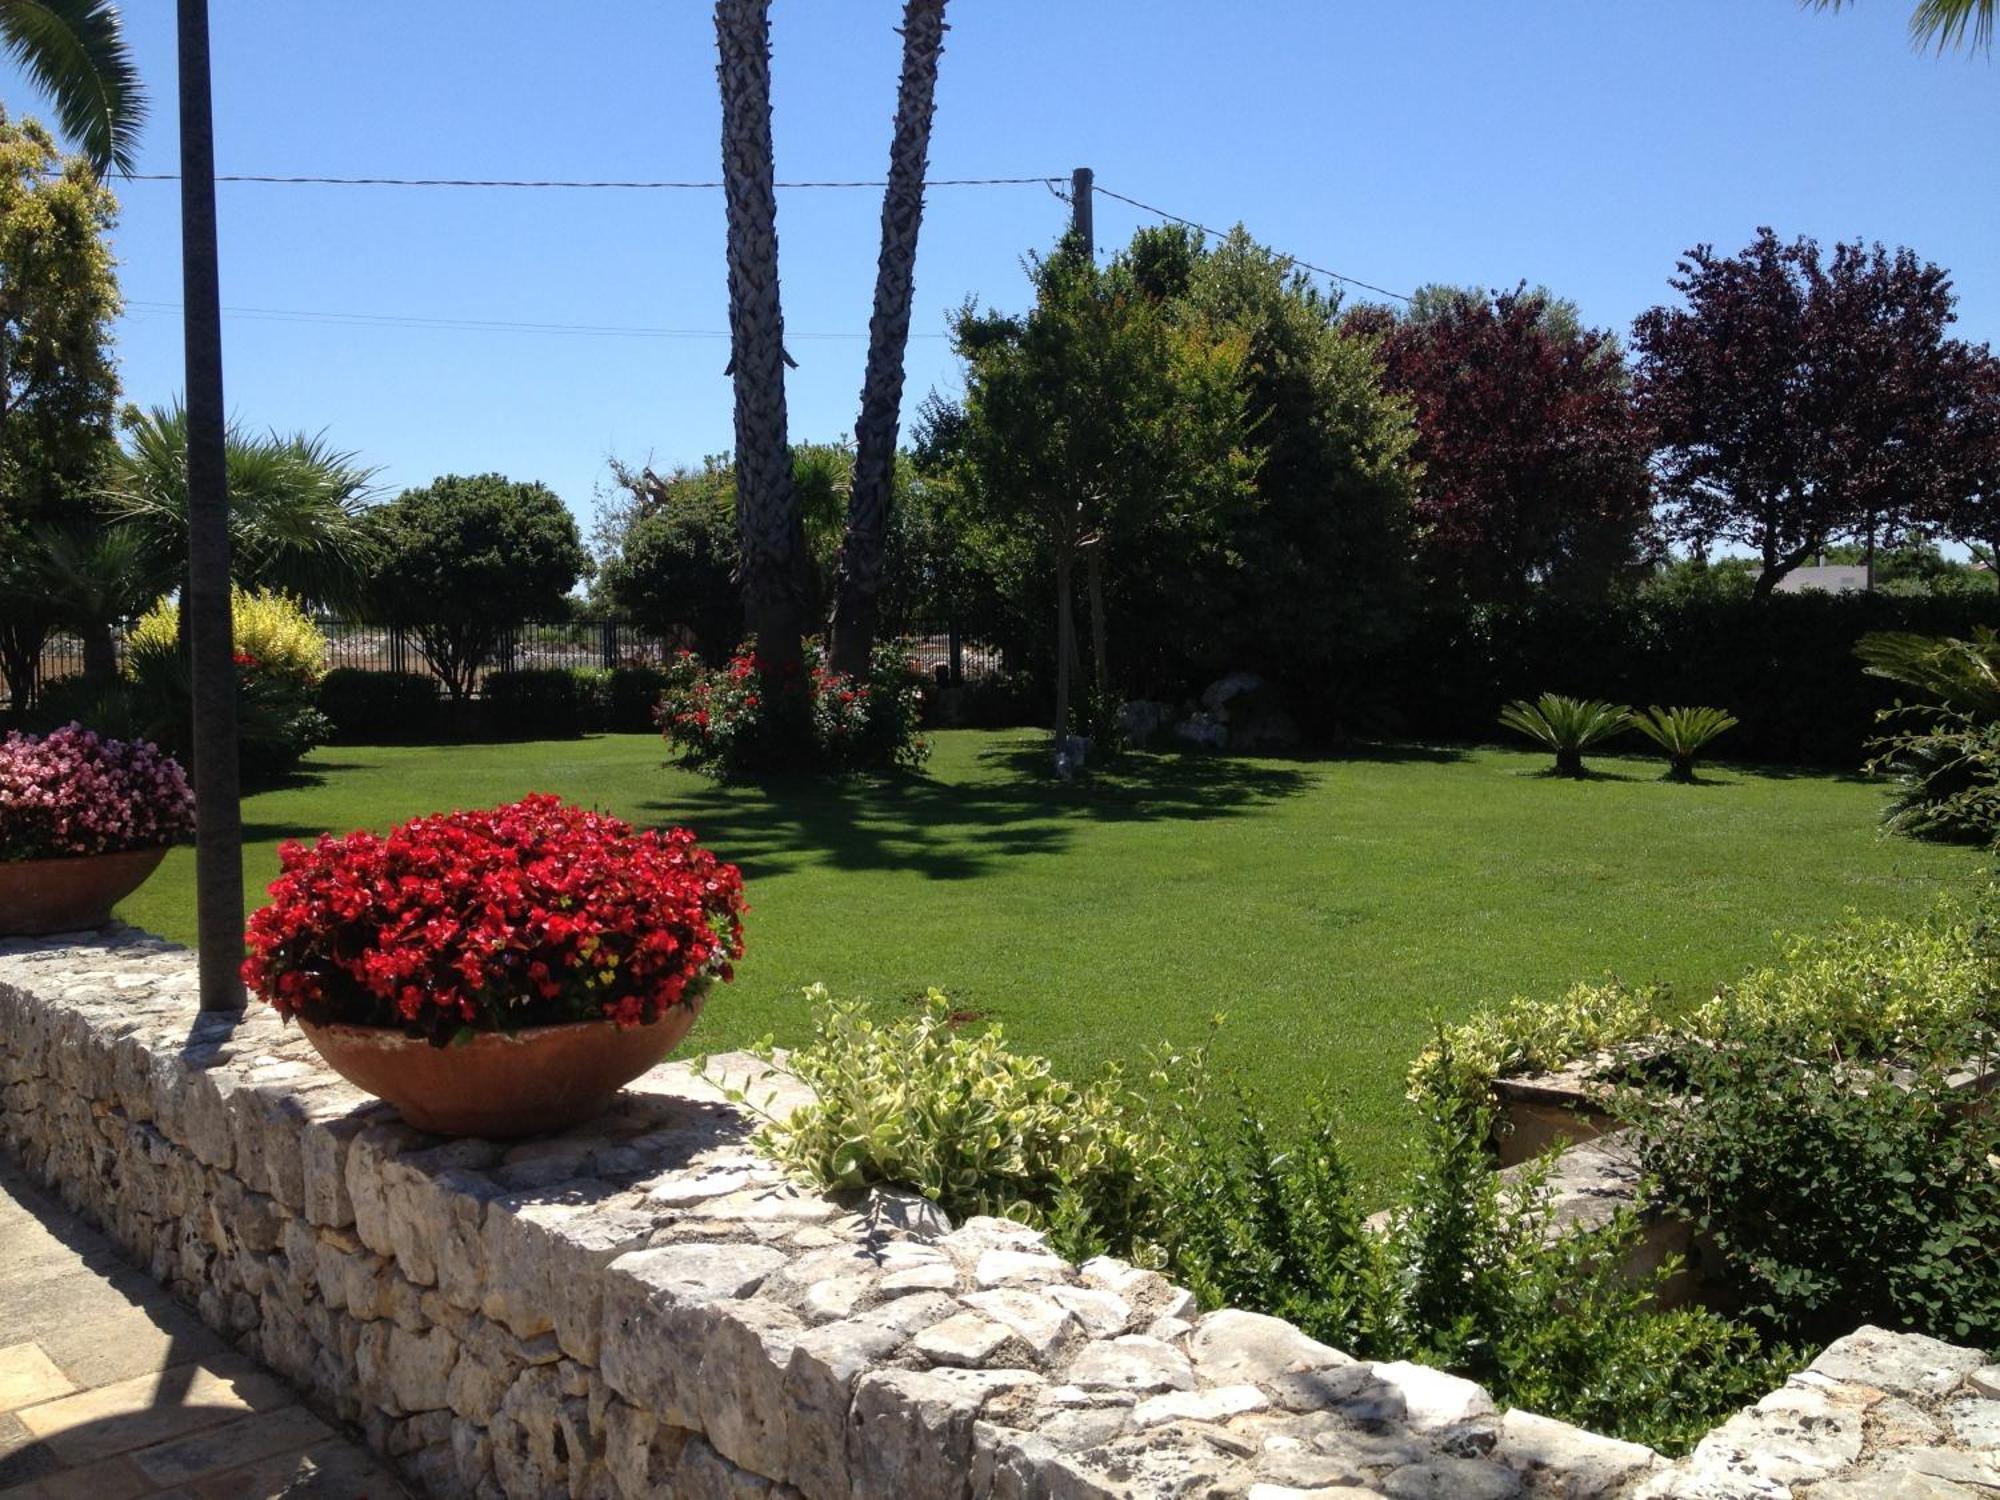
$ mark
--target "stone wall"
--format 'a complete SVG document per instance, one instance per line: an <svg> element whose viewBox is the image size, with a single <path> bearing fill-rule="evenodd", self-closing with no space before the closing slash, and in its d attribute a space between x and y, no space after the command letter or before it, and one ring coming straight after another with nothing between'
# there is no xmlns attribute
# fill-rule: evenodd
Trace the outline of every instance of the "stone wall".
<svg viewBox="0 0 2000 1500"><path fill-rule="evenodd" d="M1817 1481L1847 1483L1905 1450L1931 1455L1894 1482L2000 1487L1992 1372L1967 1350L1864 1331L1715 1435L1686 1463L1492 1403L1475 1385L1413 1364L1358 1362L1276 1320L1236 1311L1199 1315L1185 1291L1109 1258L1074 1267L1049 1253L1035 1233L998 1219L953 1226L922 1201L884 1193L840 1202L796 1190L756 1152L745 1117L683 1067L658 1068L591 1127L517 1144L443 1140L414 1131L337 1079L268 1011L200 1018L190 955L127 929L80 941L0 943L0 1142L246 1351L300 1384L437 1497L908 1497L913 1500L1081 1500L1101 1496L1438 1496L1785 1495Z"/></svg>

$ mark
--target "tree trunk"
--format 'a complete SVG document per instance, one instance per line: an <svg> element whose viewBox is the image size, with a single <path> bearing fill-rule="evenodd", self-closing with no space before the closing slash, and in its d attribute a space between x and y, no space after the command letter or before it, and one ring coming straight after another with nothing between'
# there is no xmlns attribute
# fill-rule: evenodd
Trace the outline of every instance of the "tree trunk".
<svg viewBox="0 0 2000 1500"><path fill-rule="evenodd" d="M1105 613L1102 582L1102 534L1090 544L1087 554L1087 586L1089 597L1095 687L1100 699L1110 691Z"/></svg>
<svg viewBox="0 0 2000 1500"><path fill-rule="evenodd" d="M939 61L943 48L945 0L906 0L902 29L903 57L888 179L883 202L880 249L868 354L856 431L856 456L846 528L837 566L831 666L856 678L866 674L874 642L893 483L917 247L923 210L923 191Z"/></svg>
<svg viewBox="0 0 2000 1500"><path fill-rule="evenodd" d="M232 640L229 513L227 486L207 0L177 0L188 471L189 582L181 613L189 621L193 680L193 780L197 806L196 886L200 1003L203 1011L241 1008L244 918L235 671Z"/></svg>
<svg viewBox="0 0 2000 1500"><path fill-rule="evenodd" d="M1054 732L1057 754L1062 752L1068 732L1072 686L1072 661L1074 656L1073 559L1071 552L1066 548L1058 552L1056 560L1056 576L1058 599L1057 689Z"/></svg>
<svg viewBox="0 0 2000 1500"><path fill-rule="evenodd" d="M806 619L804 531L793 483L787 424L783 327L779 282L770 93L769 0L715 0L722 120L722 158L727 216L727 254L734 407L736 510L740 553L739 574L747 626L770 673L782 683L802 681L802 642Z"/></svg>
<svg viewBox="0 0 2000 1500"><path fill-rule="evenodd" d="M85 681L97 687L111 686L117 679L117 653L111 624L94 620L81 632L83 651L83 676Z"/></svg>

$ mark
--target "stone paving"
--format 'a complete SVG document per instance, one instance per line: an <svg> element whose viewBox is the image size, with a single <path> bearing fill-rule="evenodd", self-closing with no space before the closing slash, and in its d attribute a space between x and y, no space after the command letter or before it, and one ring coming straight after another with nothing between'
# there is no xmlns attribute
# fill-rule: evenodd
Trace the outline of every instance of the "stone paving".
<svg viewBox="0 0 2000 1500"><path fill-rule="evenodd" d="M0 1500L308 1500L399 1500L406 1492L357 1446L311 1412L287 1386L235 1352L103 1238L32 1185L16 1167L0 1156Z"/></svg>

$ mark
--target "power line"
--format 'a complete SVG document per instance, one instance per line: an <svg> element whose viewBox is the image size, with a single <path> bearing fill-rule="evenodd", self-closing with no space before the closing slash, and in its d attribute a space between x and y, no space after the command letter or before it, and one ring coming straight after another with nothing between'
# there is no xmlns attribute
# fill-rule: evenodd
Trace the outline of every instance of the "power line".
<svg viewBox="0 0 2000 1500"><path fill-rule="evenodd" d="M716 190L726 185L719 180L515 179L426 178L252 174L217 174L215 182L278 185L375 186L422 188L621 190ZM949 187L1039 185L1062 182L1062 177L970 177L926 179L925 187ZM883 180L792 180L775 182L779 189L879 189L888 185ZM179 182L179 173L113 173L129 182Z"/></svg>
<svg viewBox="0 0 2000 1500"><path fill-rule="evenodd" d="M304 309L226 306L221 311L230 316L257 320L489 332L536 333L635 338L725 340L731 335L725 330L413 316ZM865 339L867 332L796 332L787 330L786 340L817 341ZM159 311L181 311L180 302L128 299L126 306ZM939 339L948 335L911 333L913 339Z"/></svg>
<svg viewBox="0 0 2000 1500"><path fill-rule="evenodd" d="M1226 238L1221 232L1192 220L1098 185L1093 190L1098 194L1112 198L1168 221L1195 229L1206 235L1219 239ZM1286 252L1280 251L1293 264L1336 281L1408 303L1414 300L1409 296L1312 263Z"/></svg>

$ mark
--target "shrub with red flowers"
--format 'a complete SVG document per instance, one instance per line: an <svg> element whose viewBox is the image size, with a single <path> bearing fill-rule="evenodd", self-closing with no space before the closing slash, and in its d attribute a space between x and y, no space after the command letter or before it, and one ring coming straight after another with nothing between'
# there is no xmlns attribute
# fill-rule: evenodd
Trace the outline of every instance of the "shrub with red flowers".
<svg viewBox="0 0 2000 1500"><path fill-rule="evenodd" d="M747 643L721 668L709 668L694 652L679 652L666 669L667 680L657 714L663 734L685 765L726 775L796 766L805 758L815 767L838 770L920 768L930 751L921 733L921 681L905 651L893 644L877 646L866 681L851 678L826 668L818 642L807 642L804 674L791 681L776 680L764 662Z"/></svg>
<svg viewBox="0 0 2000 1500"><path fill-rule="evenodd" d="M465 1030L496 1030L610 1018L626 1026L652 1023L669 1006L693 1002L713 979L729 980L743 949L741 873L697 845L691 831L638 832L621 820L537 794L491 810L455 812L414 819L381 836L366 832L283 845L271 903L251 917L243 981L288 1018L394 1028L443 1046Z"/></svg>
<svg viewBox="0 0 2000 1500"><path fill-rule="evenodd" d="M0 744L0 861L86 856L168 845L194 833L194 799L180 764L149 742L107 739L74 723L39 737L10 732Z"/></svg>

